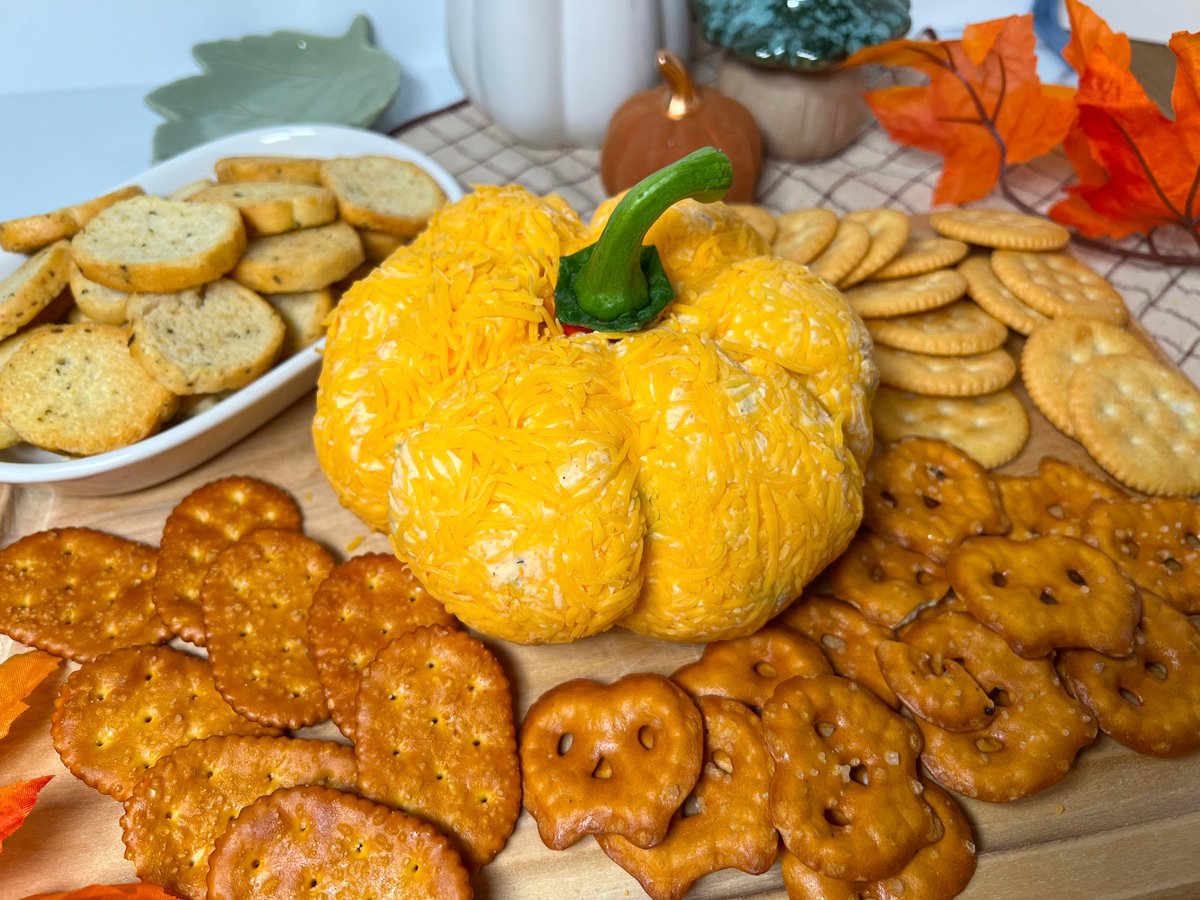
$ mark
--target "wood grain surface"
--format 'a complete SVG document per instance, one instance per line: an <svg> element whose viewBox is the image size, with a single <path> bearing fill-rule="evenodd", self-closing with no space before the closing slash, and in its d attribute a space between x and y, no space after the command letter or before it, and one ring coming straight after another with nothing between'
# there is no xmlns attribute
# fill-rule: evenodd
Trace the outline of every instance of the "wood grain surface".
<svg viewBox="0 0 1200 900"><path fill-rule="evenodd" d="M962 799L975 831L980 866L964 898L1028 898L1200 898L1200 752L1174 761L1145 758L1103 737L1080 753L1076 766L1061 783L1035 796L1003 806ZM387 547L385 541L340 507L317 466L309 431L314 404L311 393L243 442L180 478L135 494L101 499L62 497L47 490L0 487L0 539L4 543L53 525L86 525L157 544L167 512L189 491L214 478L237 473L268 479L292 491L304 510L307 532L340 557ZM117 802L85 786L62 768L49 740L49 718L60 677L43 684L32 697L32 706L0 745L0 783L46 774L54 775L22 829L5 841L0 858L0 900L103 882L134 881L133 866L123 858ZM640 887L587 839L565 852L552 852L541 844L529 815L524 813L505 851L474 880L482 898L642 897ZM617 630L567 646L525 647L487 640L511 674L519 717L542 691L572 676L610 681L632 671L670 672L699 655L699 645L668 644ZM1078 444L1065 438L1031 409L1032 438L1020 456L1001 471L1030 472L1044 455L1055 455L1099 473ZM784 897L778 864L762 877L726 871L699 881L688 896L697 898ZM305 736L334 738L336 731L328 724L304 731ZM0 659L21 648L0 637Z"/></svg>

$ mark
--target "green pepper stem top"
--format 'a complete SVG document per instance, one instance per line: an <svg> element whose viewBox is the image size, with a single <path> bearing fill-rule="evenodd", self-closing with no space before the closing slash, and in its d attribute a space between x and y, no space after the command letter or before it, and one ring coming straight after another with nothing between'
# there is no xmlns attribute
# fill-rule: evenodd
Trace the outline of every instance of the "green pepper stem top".
<svg viewBox="0 0 1200 900"><path fill-rule="evenodd" d="M702 148L644 178L631 188L616 206L597 242L561 260L556 291L556 312L560 322L605 331L634 331L654 318L675 296L654 246L642 247L645 235L661 215L673 204L688 197L706 203L722 199L732 182L733 174L730 158L713 147Z"/></svg>

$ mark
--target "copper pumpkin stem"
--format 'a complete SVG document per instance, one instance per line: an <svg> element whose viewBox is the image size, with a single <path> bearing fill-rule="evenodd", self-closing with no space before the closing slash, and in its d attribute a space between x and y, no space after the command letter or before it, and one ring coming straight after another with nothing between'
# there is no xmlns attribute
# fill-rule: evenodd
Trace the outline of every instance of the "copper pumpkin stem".
<svg viewBox="0 0 1200 900"><path fill-rule="evenodd" d="M676 120L682 119L696 111L702 103L690 74L678 56L669 50L661 49L656 53L656 63L670 93L667 104L666 114L669 119Z"/></svg>

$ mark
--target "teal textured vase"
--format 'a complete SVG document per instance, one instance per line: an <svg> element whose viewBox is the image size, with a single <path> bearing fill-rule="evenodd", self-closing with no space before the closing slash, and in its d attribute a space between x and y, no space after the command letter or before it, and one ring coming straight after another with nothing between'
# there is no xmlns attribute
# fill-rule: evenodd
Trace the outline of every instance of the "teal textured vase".
<svg viewBox="0 0 1200 900"><path fill-rule="evenodd" d="M817 70L830 67L862 48L887 41L906 34L911 25L908 0L695 0L696 13L705 38L711 43L727 48L743 61L765 67L804 70Z"/></svg>

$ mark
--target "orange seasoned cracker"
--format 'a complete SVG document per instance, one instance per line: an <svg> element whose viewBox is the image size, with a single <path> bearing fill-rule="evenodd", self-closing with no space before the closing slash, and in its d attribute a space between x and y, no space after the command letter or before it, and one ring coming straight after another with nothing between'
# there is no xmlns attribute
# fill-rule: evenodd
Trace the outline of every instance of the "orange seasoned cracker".
<svg viewBox="0 0 1200 900"><path fill-rule="evenodd" d="M207 661L165 646L129 648L113 652L83 666L68 677L57 698L52 718L51 739L65 766L87 784L122 801L129 796L136 782L160 757L189 742L216 734L272 734L276 731L245 719L229 706L216 690Z"/></svg>
<svg viewBox="0 0 1200 900"><path fill-rule="evenodd" d="M1057 535L1043 535L1023 541L992 535L969 538L956 548L946 567L954 591L976 618L1001 635L1015 652L1026 658L1040 658L1059 648L1088 648L1117 657L1130 653L1140 608L1137 588L1108 556L1078 539Z"/></svg>
<svg viewBox="0 0 1200 900"><path fill-rule="evenodd" d="M412 816L343 792L317 786L286 788L258 800L242 811L217 842L208 867L208 900L239 900L250 896L262 900L289 900L299 897L416 897L438 900L468 899L473 895L467 871L449 841L432 826Z"/></svg>
<svg viewBox="0 0 1200 900"><path fill-rule="evenodd" d="M311 648L333 719L343 734L353 740L359 688L363 672L379 650L396 637L421 625L439 625L453 629L458 623L425 589L408 567L390 554L372 553L355 557L335 567L315 592L308 618L308 631Z"/></svg>
<svg viewBox="0 0 1200 900"><path fill-rule="evenodd" d="M1005 533L1009 527L995 482L981 466L960 450L944 442L922 438L907 438L893 444L867 465L864 492L864 520L873 532L939 562L945 562L954 548L964 539L973 535Z"/></svg>
<svg viewBox="0 0 1200 900"><path fill-rule="evenodd" d="M58 528L31 534L0 550L0 632L22 642L76 662L90 661L113 650L139 645L163 643L171 636L156 613L146 589L154 575L157 553L152 547L88 528Z"/></svg>
<svg viewBox="0 0 1200 900"><path fill-rule="evenodd" d="M862 529L846 550L828 570L830 589L834 596L852 605L871 621L887 628L894 628L920 606L943 597L950 588L944 568L930 559Z"/></svg>
<svg viewBox="0 0 1200 900"><path fill-rule="evenodd" d="M899 701L882 676L875 654L875 648L880 642L892 639L894 635L891 629L873 623L851 606L832 597L806 596L790 607L775 620L805 635L818 644L828 659L835 673L859 682L867 687L891 707L898 708Z"/></svg>
<svg viewBox="0 0 1200 900"><path fill-rule="evenodd" d="M922 761L928 773L942 785L967 796L991 802L1005 802L1036 793L1058 782L1069 770L1078 751L1093 740L1097 732L1095 717L1065 692L1050 659L1025 660L1013 652L1003 639L965 612L941 611L932 615L924 614L900 631L901 640L933 656L953 656L992 699L998 709L987 726L976 731L952 732L917 718L925 743Z"/></svg>
<svg viewBox="0 0 1200 900"><path fill-rule="evenodd" d="M922 797L917 775L917 760L923 743L916 728L855 682L833 674L796 677L782 683L763 709L763 724L767 747L776 764L770 788L770 814L788 849L804 863L830 877L854 881L872 880L893 874L913 858L917 850L942 838L942 824Z"/></svg>
<svg viewBox="0 0 1200 900"><path fill-rule="evenodd" d="M953 798L933 783L922 778L923 796L934 810L945 831L941 839L921 849L898 873L874 882L851 882L830 878L806 866L795 856L786 852L782 855L782 875L788 896L816 900L912 900L916 898L953 898L965 889L976 869L976 848L969 822Z"/></svg>
<svg viewBox="0 0 1200 900"><path fill-rule="evenodd" d="M252 478L234 476L213 481L191 492L170 513L164 526L154 587L154 601L161 617L175 634L202 647L204 642L204 624L198 596L206 572L221 550L256 528L269 527L298 531L301 527L301 513L295 501L282 489Z"/></svg>
<svg viewBox="0 0 1200 900"><path fill-rule="evenodd" d="M771 867L777 855L778 837L768 815L769 788L773 763L765 747L760 719L739 702L705 695L697 701L704 720L704 763L700 778L687 801L677 811L663 841L649 849L641 849L618 835L597 834L597 844L611 859L636 878L651 898L681 898L698 878L724 868L734 868L752 874L761 874Z"/></svg>
<svg viewBox="0 0 1200 900"><path fill-rule="evenodd" d="M451 631L439 626L421 626L397 638L378 653L362 679L355 730L360 792L365 796L406 810L434 824L449 837L471 870L486 864L504 847L520 812L521 785L509 682L498 661L481 642L462 631Z"/></svg>
<svg viewBox="0 0 1200 900"><path fill-rule="evenodd" d="M1124 499L1098 502L1087 508L1081 526L1084 539L1113 559L1125 574L1139 585L1163 598L1185 614L1200 614L1200 505L1196 501L1179 498L1165 498L1140 501Z"/></svg>
<svg viewBox="0 0 1200 900"><path fill-rule="evenodd" d="M700 659L675 671L670 677L695 698L708 695L730 698L759 709L780 682L797 675L827 673L831 670L821 650L815 642L789 628L767 625L747 637L707 643Z"/></svg>
<svg viewBox="0 0 1200 900"><path fill-rule="evenodd" d="M1101 729L1121 743L1143 753L1159 756L1178 756L1200 748L1200 633L1182 613L1149 592L1143 592L1140 623L1132 654L1119 660L1090 650L1068 650L1060 656L1060 669L1073 694L1097 716Z"/></svg>
<svg viewBox="0 0 1200 900"><path fill-rule="evenodd" d="M334 560L322 546L300 533L262 527L248 534L218 554L206 576L199 595L204 617L206 643L217 687L238 712L263 724L291 728L313 725L327 718L328 709L318 672L309 651L307 617L316 589L334 567Z"/></svg>
<svg viewBox="0 0 1200 900"><path fill-rule="evenodd" d="M1010 538L1021 540L1044 534L1056 534L1078 538L1081 533L1081 519L1091 504L1097 500L1114 501L1127 499L1127 495L1111 483L1092 477L1076 467L1054 457L1042 457L1037 473L1029 476L993 476L999 488L1005 510L1012 524Z"/></svg>
<svg viewBox="0 0 1200 900"><path fill-rule="evenodd" d="M333 742L274 737L218 736L194 741L162 758L142 776L125 802L121 823L127 858L133 862L139 876L180 897L204 900L208 860L215 843L239 812L261 797L295 785L319 784L343 790L355 789L355 769L353 749Z"/></svg>
<svg viewBox="0 0 1200 900"><path fill-rule="evenodd" d="M698 782L703 762L703 727L701 713L689 696L670 680L652 673L634 673L608 685L578 678L549 689L530 706L521 727L520 750L525 806L535 820L542 842L552 849L565 850L587 834L616 834L645 850L663 841L673 816Z"/></svg>

